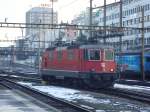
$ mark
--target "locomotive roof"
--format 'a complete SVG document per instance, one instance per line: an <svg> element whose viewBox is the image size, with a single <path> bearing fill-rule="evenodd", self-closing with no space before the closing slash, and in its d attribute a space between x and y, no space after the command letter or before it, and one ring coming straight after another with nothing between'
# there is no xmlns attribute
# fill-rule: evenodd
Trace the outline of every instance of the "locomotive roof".
<svg viewBox="0 0 150 112"><path fill-rule="evenodd" d="M49 50L57 50L70 49L78 48L83 49L91 49L89 48L93 49L92 48L100 49L98 48L107 49L114 48L106 45L95 44L97 45L88 44L86 45L74 45L68 46L54 47L50 47L45 50L51 51Z"/></svg>
<svg viewBox="0 0 150 112"><path fill-rule="evenodd" d="M47 51L54 50L56 47L50 47L45 50Z"/></svg>
<svg viewBox="0 0 150 112"><path fill-rule="evenodd" d="M82 45L79 47L85 49L88 48L86 49L91 48L97 48L108 49L113 48L113 47L101 44L97 44L93 45Z"/></svg>

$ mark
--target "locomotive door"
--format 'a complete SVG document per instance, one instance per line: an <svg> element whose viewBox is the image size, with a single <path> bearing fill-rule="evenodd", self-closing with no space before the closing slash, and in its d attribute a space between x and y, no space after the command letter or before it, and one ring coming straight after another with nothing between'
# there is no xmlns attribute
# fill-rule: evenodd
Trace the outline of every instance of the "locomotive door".
<svg viewBox="0 0 150 112"><path fill-rule="evenodd" d="M86 69L85 63L87 59L88 61L88 50L87 49L83 49L82 51L81 49L80 56L80 70L83 72L85 72L85 67Z"/></svg>
<svg viewBox="0 0 150 112"><path fill-rule="evenodd" d="M84 72L84 65L83 58L84 52L83 51L85 50L79 50L79 70L80 72Z"/></svg>
<svg viewBox="0 0 150 112"><path fill-rule="evenodd" d="M47 60L48 62L47 58L44 58L44 66L46 69L48 65Z"/></svg>

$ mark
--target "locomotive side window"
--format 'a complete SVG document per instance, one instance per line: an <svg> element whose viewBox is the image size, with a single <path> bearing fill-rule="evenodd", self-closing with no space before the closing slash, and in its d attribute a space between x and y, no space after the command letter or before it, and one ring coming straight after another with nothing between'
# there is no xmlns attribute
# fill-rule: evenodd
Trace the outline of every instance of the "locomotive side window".
<svg viewBox="0 0 150 112"><path fill-rule="evenodd" d="M49 54L49 60L53 60L53 51L50 51Z"/></svg>
<svg viewBox="0 0 150 112"><path fill-rule="evenodd" d="M105 55L104 53L105 59L105 60L112 61L110 60L114 60L114 52L111 50L105 50Z"/></svg>
<svg viewBox="0 0 150 112"><path fill-rule="evenodd" d="M73 50L69 50L68 49L67 54L69 60L73 60L75 58L74 51Z"/></svg>
<svg viewBox="0 0 150 112"><path fill-rule="evenodd" d="M61 51L57 51L57 58L58 60L62 60L63 54L64 53L60 50Z"/></svg>
<svg viewBox="0 0 150 112"><path fill-rule="evenodd" d="M99 50L92 49L88 50L88 59L91 60L100 60L100 50Z"/></svg>

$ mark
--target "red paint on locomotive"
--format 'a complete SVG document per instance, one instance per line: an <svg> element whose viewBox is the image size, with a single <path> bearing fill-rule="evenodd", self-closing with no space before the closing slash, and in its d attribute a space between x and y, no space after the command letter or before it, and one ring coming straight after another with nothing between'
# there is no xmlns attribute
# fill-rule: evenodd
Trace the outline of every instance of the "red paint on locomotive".
<svg viewBox="0 0 150 112"><path fill-rule="evenodd" d="M114 51L112 48L101 46L101 47L94 45L86 45L75 48L60 47L48 50L45 51L42 57L42 62L41 66L42 72L42 76L46 77L53 76L60 77L58 76L65 77L78 78L82 77L81 79L87 79L85 78L89 79L91 76L95 76L95 80L98 76L98 81L99 79L102 81L106 82L103 80L105 77L108 82L107 78L108 79L110 79L110 82L113 82L116 76L115 71L116 73L116 64L114 60ZM90 74L90 77L87 75L85 74ZM84 78L83 77L81 76L84 76Z"/></svg>
<svg viewBox="0 0 150 112"><path fill-rule="evenodd" d="M83 54L84 56L84 50L82 49L71 49L73 54L73 59L68 59L68 49L67 49L60 51L62 52L62 56L60 60L58 58L58 52L57 50L51 51L47 51L43 54L42 63L42 68L45 69L50 69L67 70L73 71L88 72L105 73L114 73L116 69L116 65L113 58L113 60L106 60L104 59L105 55L104 55L105 50L103 49L99 49L100 53L100 60L85 60ZM53 58L51 61L50 57L50 52L52 52ZM113 52L112 48L111 50L110 48L109 50Z"/></svg>

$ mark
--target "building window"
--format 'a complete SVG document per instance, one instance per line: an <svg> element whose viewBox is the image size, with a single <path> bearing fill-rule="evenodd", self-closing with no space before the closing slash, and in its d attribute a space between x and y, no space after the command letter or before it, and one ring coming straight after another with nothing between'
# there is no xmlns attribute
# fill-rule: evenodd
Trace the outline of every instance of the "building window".
<svg viewBox="0 0 150 112"><path fill-rule="evenodd" d="M141 11L139 6L137 9L138 13L139 12Z"/></svg>
<svg viewBox="0 0 150 112"><path fill-rule="evenodd" d="M150 38L147 38L147 44L150 44Z"/></svg>
<svg viewBox="0 0 150 112"><path fill-rule="evenodd" d="M148 15L147 18L147 22L149 22L150 20L150 15Z"/></svg>
<svg viewBox="0 0 150 112"><path fill-rule="evenodd" d="M133 19L130 20L130 25L134 24L133 23Z"/></svg>
<svg viewBox="0 0 150 112"><path fill-rule="evenodd" d="M147 16L144 16L144 20L146 23L147 19Z"/></svg>
<svg viewBox="0 0 150 112"><path fill-rule="evenodd" d="M123 21L123 26L125 26L125 21Z"/></svg>
<svg viewBox="0 0 150 112"><path fill-rule="evenodd" d="M147 32L150 32L150 29L147 29ZM148 28L149 28L149 27L148 26Z"/></svg>
<svg viewBox="0 0 150 112"><path fill-rule="evenodd" d="M134 20L134 24L137 24L138 22L138 18L134 18L133 22Z"/></svg>

